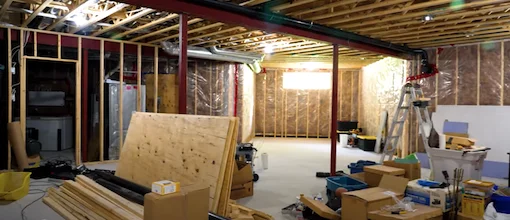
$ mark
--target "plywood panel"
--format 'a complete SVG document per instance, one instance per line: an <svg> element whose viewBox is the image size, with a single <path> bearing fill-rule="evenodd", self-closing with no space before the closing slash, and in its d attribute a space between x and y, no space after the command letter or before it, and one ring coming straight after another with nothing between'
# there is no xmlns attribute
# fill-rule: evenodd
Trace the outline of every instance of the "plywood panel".
<svg viewBox="0 0 510 220"><path fill-rule="evenodd" d="M229 147L232 142L231 136L233 131L231 125L237 119L228 117L202 116L144 113L137 112L133 114L124 146L121 153L116 175L142 185L150 187L152 182L166 179L178 181L184 186L199 183L204 183L210 185L210 200L211 210L216 210L224 179Z"/></svg>
<svg viewBox="0 0 510 220"><path fill-rule="evenodd" d="M477 45L469 45L465 46L458 47L458 96L458 105L477 105L477 49Z"/></svg>
<svg viewBox="0 0 510 220"><path fill-rule="evenodd" d="M481 44L480 49L480 105L500 105L501 101L501 74L501 43L492 42Z"/></svg>
<svg viewBox="0 0 510 220"><path fill-rule="evenodd" d="M176 74L158 74L158 90L159 106L158 112L165 113L178 113L178 86L176 83ZM145 74L146 90L146 107L148 112L154 112L153 108L154 98L154 74Z"/></svg>

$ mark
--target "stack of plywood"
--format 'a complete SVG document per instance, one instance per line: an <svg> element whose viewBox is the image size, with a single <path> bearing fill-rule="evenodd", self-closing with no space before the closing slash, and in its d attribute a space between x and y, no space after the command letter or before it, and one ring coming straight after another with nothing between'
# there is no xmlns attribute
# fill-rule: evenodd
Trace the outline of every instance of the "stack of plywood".
<svg viewBox="0 0 510 220"><path fill-rule="evenodd" d="M88 178L80 175L76 178L76 182L68 180L58 189L54 188L49 188L47 197L43 198L43 202L49 206L67 220L85 220L89 219L100 220L130 220L143 219L143 206L129 201L100 185Z"/></svg>
<svg viewBox="0 0 510 220"><path fill-rule="evenodd" d="M132 117L125 142L122 148L119 163L117 167L116 175L144 186L151 187L152 182L162 180L169 180L181 182L181 186L191 185L197 183L207 183L210 187L210 211L222 215L226 214L230 195L234 165L235 146L238 129L238 119L234 117L225 117L145 113L135 112Z"/></svg>

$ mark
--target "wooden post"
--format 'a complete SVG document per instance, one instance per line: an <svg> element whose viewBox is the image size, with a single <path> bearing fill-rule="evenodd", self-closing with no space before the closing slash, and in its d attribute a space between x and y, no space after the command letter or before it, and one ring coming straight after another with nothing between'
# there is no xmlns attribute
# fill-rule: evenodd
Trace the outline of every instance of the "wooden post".
<svg viewBox="0 0 510 220"><path fill-rule="evenodd" d="M180 46L179 55L179 93L178 91L179 97L179 114L186 114L187 102L186 104L187 98L187 67L188 63L187 57L188 35L188 15L184 14L180 14L179 17L179 48ZM196 107L196 102L195 105Z"/></svg>
<svg viewBox="0 0 510 220"><path fill-rule="evenodd" d="M7 27L7 45L8 61L7 65L8 85L7 95L8 97L8 113L7 122L10 123L12 122L12 42L11 29ZM9 141L8 142L8 153L7 170L10 170L12 161L11 154L11 145Z"/></svg>
<svg viewBox="0 0 510 220"><path fill-rule="evenodd" d="M153 108L155 113L159 112L158 111L157 106L158 108L158 78L159 66L159 62L158 47L154 47L154 99ZM187 81L184 81L184 85L186 82ZM182 114L184 114L183 112Z"/></svg>
<svg viewBox="0 0 510 220"><path fill-rule="evenodd" d="M435 79L436 79L435 94L436 99L435 100L435 105L437 108L438 104L439 96L438 97L439 91L438 93L439 87L439 75L441 74L436 74ZM440 66L439 65L439 59L440 53L439 55L439 50L437 47L435 51L436 55L436 66L439 71ZM417 74L419 74L418 72Z"/></svg>
<svg viewBox="0 0 510 220"><path fill-rule="evenodd" d="M142 111L142 105L141 101L142 89L141 80L142 62L142 47L141 45L137 45L137 111L140 112Z"/></svg>
<svg viewBox="0 0 510 220"><path fill-rule="evenodd" d="M37 49L38 51L37 47L38 43L37 42L37 32L34 31L33 34L33 43L34 47L33 45L34 53L33 52L34 56L35 57L39 56L37 54Z"/></svg>
<svg viewBox="0 0 510 220"><path fill-rule="evenodd" d="M264 75L263 81L264 80L263 86L264 84L263 91L263 98L264 96L263 103L264 103L263 106L264 106L263 109L264 110L263 115L263 137L267 136L266 135L266 104L267 100L266 95L267 83L266 76L267 78L267 73L265 74Z"/></svg>
<svg viewBox="0 0 510 220"><path fill-rule="evenodd" d="M299 92L300 91L296 90L296 97L295 114L295 136L297 139L298 135L298 126L299 110L298 112L299 108Z"/></svg>
<svg viewBox="0 0 510 220"><path fill-rule="evenodd" d="M26 140L26 85L26 69L25 65L26 61L24 53L25 46L24 43L25 39L24 34L24 30L20 30L20 39L19 44L20 50L19 48L20 64L19 66L20 70L20 96L19 94L20 100L20 123L22 131L23 144Z"/></svg>
<svg viewBox="0 0 510 220"><path fill-rule="evenodd" d="M278 136L277 135L277 119L276 121L277 115L277 100L279 87L278 86L278 70L275 70L274 75L274 82L275 80L274 89L274 101L275 105L274 122L274 137Z"/></svg>
<svg viewBox="0 0 510 220"><path fill-rule="evenodd" d="M480 44L477 44L477 86L476 84L477 92L477 105L480 105L480 69L481 71L480 66Z"/></svg>
<svg viewBox="0 0 510 220"><path fill-rule="evenodd" d="M317 138L320 138L320 113L321 107L320 109L321 101L320 90L318 90L318 94L317 101L318 99L317 112Z"/></svg>
<svg viewBox="0 0 510 220"><path fill-rule="evenodd" d="M339 63L338 51L339 47L338 44L333 44L333 75L332 90L331 121L331 125L330 136L331 140L330 165L330 175L335 177L336 173L336 167L337 137L336 133L337 129L337 116L338 104L337 106L338 98L338 61Z"/></svg>
<svg viewBox="0 0 510 220"><path fill-rule="evenodd" d="M198 65L196 61L195 62L194 80L194 112L195 115L199 114L198 113L197 103L198 91Z"/></svg>
<svg viewBox="0 0 510 220"><path fill-rule="evenodd" d="M505 56L504 49L504 41L501 41L501 49L500 47L501 53L500 57L501 61L501 79L500 104L502 107L504 104L504 88L505 90L504 78L505 74L504 69L504 54Z"/></svg>
<svg viewBox="0 0 510 220"><path fill-rule="evenodd" d="M309 113L310 97L310 91L312 90L307 90L307 96L306 109L307 107L306 112L306 138L310 137L309 136Z"/></svg>
<svg viewBox="0 0 510 220"><path fill-rule="evenodd" d="M119 113L118 111L119 119L119 154L123 144L123 100L124 80L124 76L123 78L124 70L124 43L120 42L120 52L119 67L120 65L119 74L119 95L118 99L119 105Z"/></svg>
<svg viewBox="0 0 510 220"><path fill-rule="evenodd" d="M100 61L99 82L99 135L99 160L102 161L104 160L104 116L105 118L104 111L104 86L105 88L104 79L105 73L104 52L104 40L100 39Z"/></svg>
<svg viewBox="0 0 510 220"><path fill-rule="evenodd" d="M458 90L459 92L458 85L459 67L458 51L458 47L455 47L455 92L454 98L455 96L455 105L458 105ZM437 109L437 106L436 107Z"/></svg>
<svg viewBox="0 0 510 220"><path fill-rule="evenodd" d="M78 165L82 163L81 152L81 71L82 49L82 38L78 36L78 62L76 62L76 70L75 79L76 83L75 100L75 163ZM59 45L59 47L59 52L61 49Z"/></svg>
<svg viewBox="0 0 510 220"><path fill-rule="evenodd" d="M60 59L61 59L61 34L58 34L57 37L57 42L58 40L57 45L58 48L57 53L57 58Z"/></svg>

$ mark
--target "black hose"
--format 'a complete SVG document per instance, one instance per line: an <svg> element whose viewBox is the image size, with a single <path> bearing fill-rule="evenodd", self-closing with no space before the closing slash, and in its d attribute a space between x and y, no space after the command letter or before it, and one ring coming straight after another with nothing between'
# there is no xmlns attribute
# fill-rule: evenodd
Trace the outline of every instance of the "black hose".
<svg viewBox="0 0 510 220"><path fill-rule="evenodd" d="M131 201L141 205L144 205L144 195L140 194L137 193L123 187L110 182L101 178L96 180L97 183L106 188L110 190L124 198Z"/></svg>
<svg viewBox="0 0 510 220"><path fill-rule="evenodd" d="M151 192L151 189L124 179L113 175L108 173L102 172L98 171L100 172L95 172L99 177L115 184L130 190L139 194L145 195L146 194Z"/></svg>

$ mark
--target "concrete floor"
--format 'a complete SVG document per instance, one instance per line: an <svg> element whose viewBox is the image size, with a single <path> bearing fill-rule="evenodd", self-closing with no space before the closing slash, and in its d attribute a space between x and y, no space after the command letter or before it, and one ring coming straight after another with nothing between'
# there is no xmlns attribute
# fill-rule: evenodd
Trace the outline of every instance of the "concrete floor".
<svg viewBox="0 0 510 220"><path fill-rule="evenodd" d="M255 171L259 174L260 180L255 184L254 197L240 199L237 203L271 214L276 220L293 218L281 214L281 209L295 202L298 195L302 193L308 196L312 196L320 192L325 198L325 179L315 178L315 172L320 171L329 172L329 162L330 148L328 139L308 139L256 138L253 143L258 149L258 155L269 153L269 169L264 170L259 158L255 160ZM16 220L21 219L21 209L43 195L42 191L54 184L45 180L33 180L30 185L33 193L18 201L10 203L0 203L0 219ZM379 161L380 155L351 148L339 148L337 152L337 170L343 170L348 173L347 165L358 160L366 160ZM39 200L25 210L25 220L58 220L63 219ZM90 166L89 168L115 169L116 164ZM498 184L506 184L506 180L485 178ZM422 176L426 177L429 173L429 169L422 169Z"/></svg>

